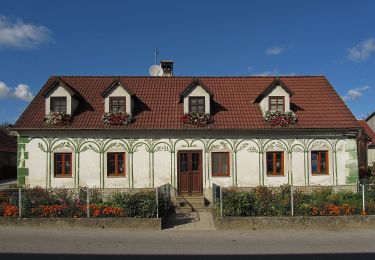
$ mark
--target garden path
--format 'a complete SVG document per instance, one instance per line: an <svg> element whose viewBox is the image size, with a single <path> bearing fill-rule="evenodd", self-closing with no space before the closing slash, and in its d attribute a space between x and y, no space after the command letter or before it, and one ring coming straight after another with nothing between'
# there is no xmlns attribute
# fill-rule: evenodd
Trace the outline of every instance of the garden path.
<svg viewBox="0 0 375 260"><path fill-rule="evenodd" d="M213 218L212 213L203 211L203 212L176 213L170 214L168 218L164 227L165 230L176 231L176 230L181 231L179 230L188 231L186 230L195 231L211 231L216 230Z"/></svg>

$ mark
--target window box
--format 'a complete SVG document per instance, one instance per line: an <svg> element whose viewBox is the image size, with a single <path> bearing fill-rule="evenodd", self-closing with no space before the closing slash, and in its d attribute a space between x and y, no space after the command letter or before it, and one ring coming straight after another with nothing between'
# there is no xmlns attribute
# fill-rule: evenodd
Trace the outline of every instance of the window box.
<svg viewBox="0 0 375 260"><path fill-rule="evenodd" d="M213 117L209 114L200 113L192 112L188 112L190 113L186 113L181 117L181 121L185 124L188 124L195 125L199 127L203 127L209 124L214 122L214 121Z"/></svg>
<svg viewBox="0 0 375 260"><path fill-rule="evenodd" d="M270 110L266 112L264 116L265 121L270 123L271 126L278 126L282 127L287 126L291 124L295 124L297 122L297 118L294 112L292 111L282 112L275 110Z"/></svg>
<svg viewBox="0 0 375 260"><path fill-rule="evenodd" d="M122 111L115 111L117 112L104 113L104 115L102 117L102 122L106 124L113 125L127 125L133 122L133 117L128 114Z"/></svg>
<svg viewBox="0 0 375 260"><path fill-rule="evenodd" d="M67 124L69 123L71 119L70 115L67 114L63 112L52 112L46 116L45 119L46 124L50 126L55 125Z"/></svg>

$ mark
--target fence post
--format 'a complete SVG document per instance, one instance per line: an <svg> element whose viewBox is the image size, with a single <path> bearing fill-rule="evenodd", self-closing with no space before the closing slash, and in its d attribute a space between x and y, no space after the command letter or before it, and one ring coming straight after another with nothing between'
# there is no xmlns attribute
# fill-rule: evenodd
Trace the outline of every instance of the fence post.
<svg viewBox="0 0 375 260"><path fill-rule="evenodd" d="M91 217L90 216L90 210L89 206L90 200L89 195L90 197L90 191L88 187L86 190L86 197L87 195L86 202L87 205L86 208L87 206L86 210L87 218Z"/></svg>
<svg viewBox="0 0 375 260"><path fill-rule="evenodd" d="M156 212L156 217L159 218L159 210L158 195L158 188L156 188L156 207L157 205Z"/></svg>
<svg viewBox="0 0 375 260"><path fill-rule="evenodd" d="M18 191L18 196L19 194L18 198L19 202L18 203L18 210L19 218L23 217L22 216L22 201L21 188L19 188Z"/></svg>
<svg viewBox="0 0 375 260"><path fill-rule="evenodd" d="M294 216L294 199L293 186L291 186L290 188L290 192L291 208L291 216Z"/></svg>
<svg viewBox="0 0 375 260"><path fill-rule="evenodd" d="M223 217L223 204L222 191L222 187L220 187L220 215L222 219Z"/></svg>
<svg viewBox="0 0 375 260"><path fill-rule="evenodd" d="M365 212L365 188L364 190L365 186L364 184L361 184L362 190L362 212Z"/></svg>

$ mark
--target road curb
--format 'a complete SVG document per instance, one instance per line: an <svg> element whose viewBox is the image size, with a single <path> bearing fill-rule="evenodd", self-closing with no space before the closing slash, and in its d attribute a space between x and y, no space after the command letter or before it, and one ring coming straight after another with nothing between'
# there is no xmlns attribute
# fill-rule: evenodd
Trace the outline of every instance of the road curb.
<svg viewBox="0 0 375 260"><path fill-rule="evenodd" d="M74 227L97 228L114 228L137 229L161 230L161 218L18 218L0 217L0 226L26 226L30 227L37 226L41 226L48 227L46 226L57 227Z"/></svg>
<svg viewBox="0 0 375 260"><path fill-rule="evenodd" d="M351 216L314 216L310 217L306 216L290 217L242 217L214 218L216 228L219 230L240 229L250 229L254 230L271 229L306 229L329 228L375 228L375 216L373 215L369 216L353 215Z"/></svg>

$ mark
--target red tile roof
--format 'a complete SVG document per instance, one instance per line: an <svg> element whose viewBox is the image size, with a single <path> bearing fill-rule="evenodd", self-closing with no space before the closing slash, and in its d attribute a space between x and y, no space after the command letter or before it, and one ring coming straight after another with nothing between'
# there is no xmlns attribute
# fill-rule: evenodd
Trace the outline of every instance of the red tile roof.
<svg viewBox="0 0 375 260"><path fill-rule="evenodd" d="M363 128L366 133L372 140L369 144L370 145L375 145L375 133L370 127L365 120L358 120L359 125Z"/></svg>
<svg viewBox="0 0 375 260"><path fill-rule="evenodd" d="M10 136L2 130L0 130L0 152L17 152L17 145L16 138Z"/></svg>
<svg viewBox="0 0 375 260"><path fill-rule="evenodd" d="M179 100L179 95L196 77L145 77L73 76L61 76L60 78L75 90L84 100L76 112L70 124L62 126L47 126L43 120L45 116L45 100L42 94L57 78L51 77L18 120L15 129L112 129L143 130L182 130L186 129L215 130L245 130L272 129L276 128L264 121L259 103L254 103L255 99L274 81L276 77L199 77L200 81L210 89L214 95L211 113L214 117L215 122L203 128L183 124L180 120L183 113L183 105ZM288 129L352 129L359 128L358 122L328 81L324 76L288 76L279 78L293 93L291 100L292 106L297 109L296 114L298 120L296 124L288 126ZM100 94L108 88L114 80L119 80L134 93L137 100L133 111L136 121L126 126L109 126L102 123L101 118L104 112L103 98Z"/></svg>

